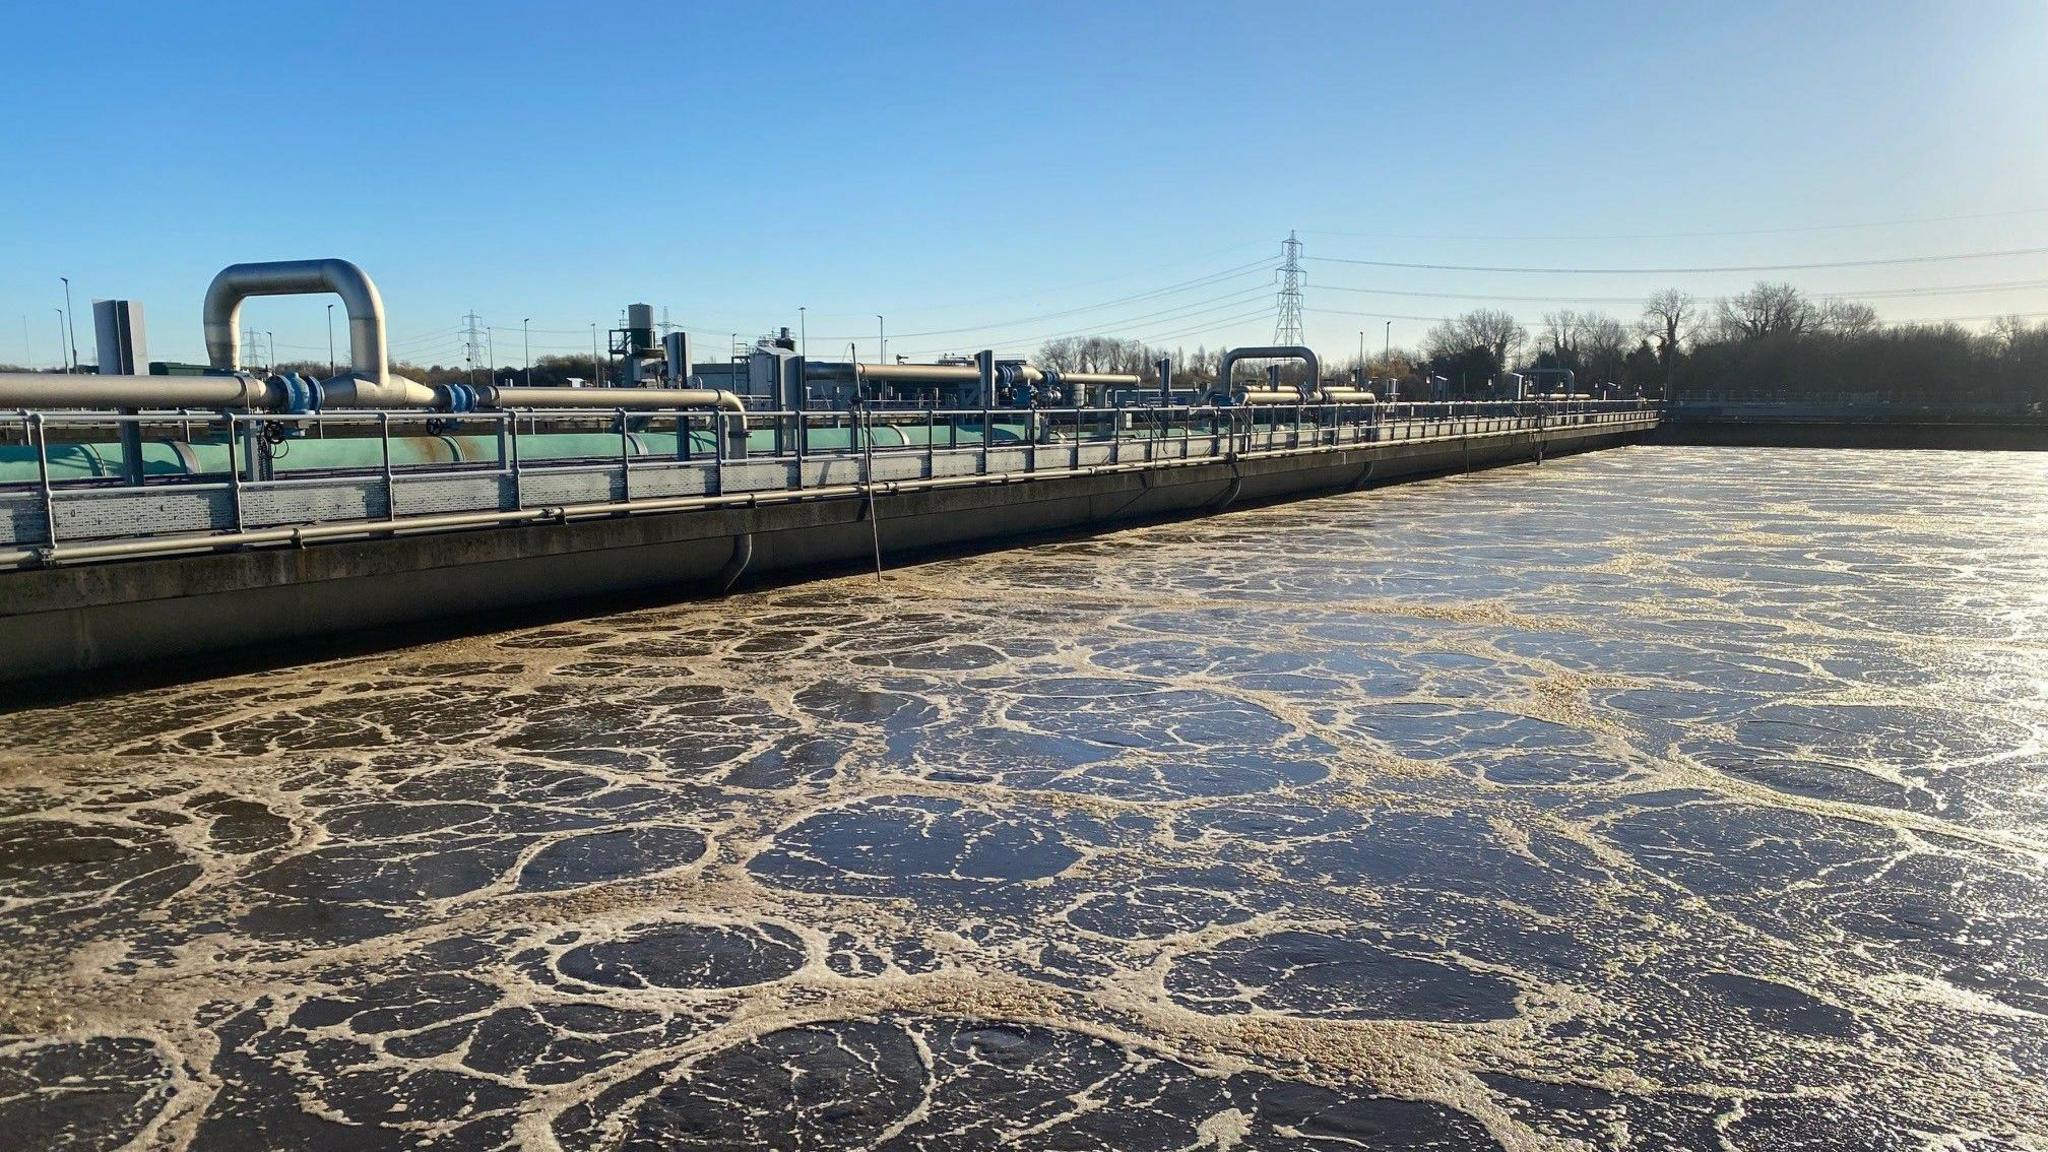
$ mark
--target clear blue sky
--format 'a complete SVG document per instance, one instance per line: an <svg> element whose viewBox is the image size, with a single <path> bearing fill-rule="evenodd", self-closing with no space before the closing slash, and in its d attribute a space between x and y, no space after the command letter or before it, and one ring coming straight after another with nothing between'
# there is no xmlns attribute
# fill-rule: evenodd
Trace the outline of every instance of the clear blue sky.
<svg viewBox="0 0 2048 1152"><path fill-rule="evenodd" d="M1446 264L1665 267L1790 263L2048 246L2048 4L1502 5L576 5L58 3L13 6L0 68L0 361L57 357L59 276L71 276L88 363L91 297L129 296L145 303L154 358L200 359L199 299L219 266L240 260L342 255L368 268L386 297L396 353L420 361L459 362L458 317L473 308L497 329L497 360L516 364L521 317L533 317L535 351L588 346L587 326L643 299L721 345L729 332L758 336L808 310L811 351L873 353L877 312L887 314L892 353L1030 349L1045 335L1092 332L1221 345L1272 336L1271 273L1261 267L1187 284L1275 254L1291 227L1311 255ZM1533 327L1555 297L1620 302L1665 285L1708 295L1741 288L1754 274L1552 275L1388 269L1310 260L1309 340L1336 357L1367 328L1376 347L1385 317L1426 318L1499 299ZM2048 311L2048 259L2033 257L1781 273L1821 293L2027 283L2026 288L1874 298L1895 319ZM280 353L325 357L324 300L254 301L245 318L275 333ZM1416 341L1427 319L1394 319L1393 341ZM1634 315L1629 303L1568 304Z"/></svg>

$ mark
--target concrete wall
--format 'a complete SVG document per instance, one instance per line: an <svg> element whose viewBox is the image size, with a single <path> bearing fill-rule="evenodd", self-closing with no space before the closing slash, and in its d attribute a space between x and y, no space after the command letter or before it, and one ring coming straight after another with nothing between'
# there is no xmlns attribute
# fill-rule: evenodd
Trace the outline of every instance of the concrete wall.
<svg viewBox="0 0 2048 1152"><path fill-rule="evenodd" d="M315 545L0 573L0 682L250 647L276 652L283 662L297 639L604 594L659 589L681 596L719 591L751 544L743 576L789 574L865 560L874 548L864 500L854 497ZM885 559L897 560L925 551L1216 510L1222 507L1361 487L1451 471L1489 467L1622 443L1640 433L1571 428L1450 441L1398 442L1191 466L906 492L882 497L878 529Z"/></svg>

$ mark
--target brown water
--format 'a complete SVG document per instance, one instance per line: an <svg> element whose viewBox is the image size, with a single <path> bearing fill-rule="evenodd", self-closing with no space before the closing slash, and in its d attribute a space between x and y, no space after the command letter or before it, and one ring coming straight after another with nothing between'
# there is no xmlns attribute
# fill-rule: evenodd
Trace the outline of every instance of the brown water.
<svg viewBox="0 0 2048 1152"><path fill-rule="evenodd" d="M2048 456L1633 448L895 571L549 627L0 716L0 1145L30 1148L1446 1148L2045 1148L2048 1131Z"/></svg>

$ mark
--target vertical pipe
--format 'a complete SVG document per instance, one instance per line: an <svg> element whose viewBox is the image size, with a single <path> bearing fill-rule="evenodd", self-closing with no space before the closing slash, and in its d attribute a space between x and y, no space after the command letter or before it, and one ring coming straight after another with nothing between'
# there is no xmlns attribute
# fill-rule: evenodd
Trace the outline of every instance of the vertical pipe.
<svg viewBox="0 0 2048 1152"><path fill-rule="evenodd" d="M47 451L47 432L44 414L38 412L25 415L28 435L37 448L38 485L45 517L45 535L47 543L53 546L57 544L57 530Z"/></svg>
<svg viewBox="0 0 2048 1152"><path fill-rule="evenodd" d="M119 426L124 482L130 485L139 486L143 483L144 475L140 420L132 418L138 416L138 409L123 406L116 411L124 417Z"/></svg>

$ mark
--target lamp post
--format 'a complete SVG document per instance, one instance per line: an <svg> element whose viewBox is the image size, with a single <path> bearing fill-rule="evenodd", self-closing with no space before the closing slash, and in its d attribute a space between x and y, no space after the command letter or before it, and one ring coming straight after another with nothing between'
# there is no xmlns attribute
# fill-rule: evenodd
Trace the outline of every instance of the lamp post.
<svg viewBox="0 0 2048 1152"><path fill-rule="evenodd" d="M76 371L79 362L75 337L75 326L72 319L72 305L68 277L60 277L64 286L65 300L64 313L66 334L68 338L70 361L69 371Z"/></svg>
<svg viewBox="0 0 2048 1152"><path fill-rule="evenodd" d="M800 305L800 353L807 361L807 308Z"/></svg>
<svg viewBox="0 0 2048 1152"><path fill-rule="evenodd" d="M330 355L330 378L337 376L332 323L333 304L329 302L326 306L327 336Z"/></svg>
<svg viewBox="0 0 2048 1152"><path fill-rule="evenodd" d="M70 365L66 359L65 346L66 331L65 326L65 314L63 308L53 308L53 312L57 314L59 326L60 365L67 374L71 371Z"/></svg>
<svg viewBox="0 0 2048 1152"><path fill-rule="evenodd" d="M274 333L266 329L265 333L268 346L267 357L268 361L267 366L268 370L274 372L277 364L275 348Z"/></svg>
<svg viewBox="0 0 2048 1152"><path fill-rule="evenodd" d="M528 326L531 318L522 318L522 331L523 353L525 364L525 378L527 387L532 387L531 370L530 341Z"/></svg>
<svg viewBox="0 0 2048 1152"><path fill-rule="evenodd" d="M602 381L597 362L597 343L596 326L594 322L590 324L592 340L593 377L592 382L593 386L601 386Z"/></svg>
<svg viewBox="0 0 2048 1152"><path fill-rule="evenodd" d="M878 325L878 362L887 365L885 322L882 314L876 314Z"/></svg>
<svg viewBox="0 0 2048 1152"><path fill-rule="evenodd" d="M1383 354L1383 361L1390 362L1391 332L1391 320L1387 320L1385 326L1385 342Z"/></svg>

